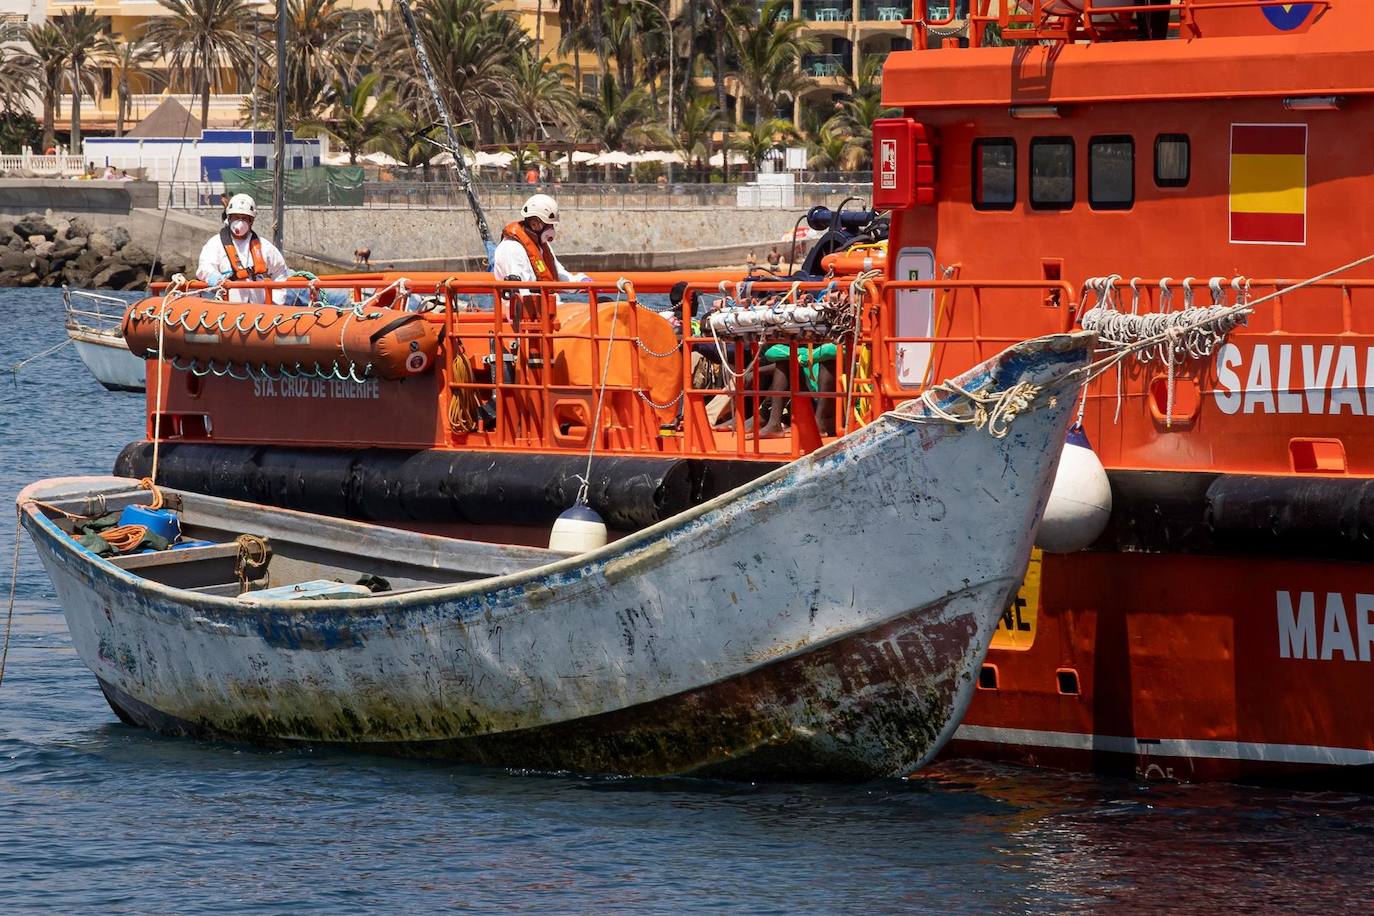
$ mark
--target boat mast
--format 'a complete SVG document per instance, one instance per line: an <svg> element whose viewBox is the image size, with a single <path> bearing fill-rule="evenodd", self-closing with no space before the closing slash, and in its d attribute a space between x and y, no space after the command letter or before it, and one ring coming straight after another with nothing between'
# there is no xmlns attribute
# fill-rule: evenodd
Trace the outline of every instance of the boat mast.
<svg viewBox="0 0 1374 916"><path fill-rule="evenodd" d="M286 93L284 59L286 51L286 28L287 0L277 0L276 44L277 72L274 151L273 200L273 242L279 250L283 247L284 222L285 146L284 142Z"/></svg>
<svg viewBox="0 0 1374 916"><path fill-rule="evenodd" d="M454 158L460 184L475 218L479 235L489 262L493 257L495 248L483 209L475 191L450 114L441 94L430 62L422 41L408 0L397 0L420 66L446 134L451 153Z"/></svg>

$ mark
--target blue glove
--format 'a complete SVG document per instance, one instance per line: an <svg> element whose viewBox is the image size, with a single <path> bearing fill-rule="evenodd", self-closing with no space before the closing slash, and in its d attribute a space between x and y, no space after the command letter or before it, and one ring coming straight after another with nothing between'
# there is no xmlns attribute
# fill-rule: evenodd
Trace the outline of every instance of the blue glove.
<svg viewBox="0 0 1374 916"><path fill-rule="evenodd" d="M207 286L216 286L224 280L225 275L217 272L210 271L205 279Z"/></svg>

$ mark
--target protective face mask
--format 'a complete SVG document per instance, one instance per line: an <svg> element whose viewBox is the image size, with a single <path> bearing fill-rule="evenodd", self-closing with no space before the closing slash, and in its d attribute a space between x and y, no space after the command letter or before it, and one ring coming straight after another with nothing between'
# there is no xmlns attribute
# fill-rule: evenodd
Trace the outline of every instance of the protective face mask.
<svg viewBox="0 0 1374 916"><path fill-rule="evenodd" d="M230 227L233 234L238 237L243 237L247 235L250 229L251 225L247 220L241 219L237 219L230 222Z"/></svg>
<svg viewBox="0 0 1374 916"><path fill-rule="evenodd" d="M540 238L544 245L549 245L554 241L556 233L554 227L549 226L545 228L541 233Z"/></svg>

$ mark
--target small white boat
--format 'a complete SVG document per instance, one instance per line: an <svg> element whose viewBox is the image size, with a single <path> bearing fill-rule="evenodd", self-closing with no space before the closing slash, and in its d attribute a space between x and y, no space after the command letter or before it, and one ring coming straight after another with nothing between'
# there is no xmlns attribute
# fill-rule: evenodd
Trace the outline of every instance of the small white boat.
<svg viewBox="0 0 1374 916"><path fill-rule="evenodd" d="M948 740L968 705L994 628L1023 575L1096 337L1083 333L1037 339L1011 348L925 399L909 401L868 426L715 499L596 550L580 554L451 539L164 489L183 535L200 546L102 557L72 538L73 521L147 502L150 493L126 477L59 478L32 484L17 498L22 516L60 599L77 650L122 720L162 732L274 743L326 743L372 751L538 769L741 777L869 777L907 774L928 762Z"/></svg>
<svg viewBox="0 0 1374 916"><path fill-rule="evenodd" d="M121 323L128 303L118 298L80 290L63 288L67 333L82 361L106 390L143 392L146 387L146 362L129 351L122 334Z"/></svg>

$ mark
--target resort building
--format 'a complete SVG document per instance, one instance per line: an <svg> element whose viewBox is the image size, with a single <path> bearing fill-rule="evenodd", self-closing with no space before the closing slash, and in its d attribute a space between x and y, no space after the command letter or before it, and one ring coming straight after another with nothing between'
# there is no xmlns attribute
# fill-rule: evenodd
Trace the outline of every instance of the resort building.
<svg viewBox="0 0 1374 916"><path fill-rule="evenodd" d="M818 49L799 62L800 70L812 81L787 110L778 112L799 124L803 103L826 103L844 91L844 75L857 73L865 57L885 58L891 51L911 48L911 29L901 21L910 16L910 7L895 0L793 0L788 17L804 23L804 34L818 42ZM156 0L0 0L0 41L18 41L25 26L84 7L109 20L112 33L122 38L137 35L150 20L169 14ZM558 53L562 33L558 0L497 0L497 7L511 12L534 43L536 54L572 65L572 58ZM133 74L125 128L129 129L154 111L169 96L199 115L200 99L177 85L166 91L166 70L154 64L147 74ZM239 126L251 104L252 81L249 74L224 70L210 99L208 127ZM83 98L83 129L94 134L114 132L118 111L117 75L108 67L102 70L96 98ZM595 54L581 53L582 90L595 90L597 76ZM733 105L737 120L744 117L745 99L737 80L726 78L727 105ZM342 7L376 11L389 5L390 0L341 0ZM264 32L261 42L265 66L270 58L273 36ZM698 72L695 82L700 90L713 87L711 76ZM669 16L680 16L684 0L670 0ZM70 112L70 94L60 98L59 112ZM269 14L276 4L264 1L260 7Z"/></svg>

